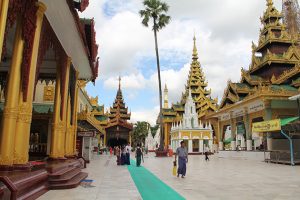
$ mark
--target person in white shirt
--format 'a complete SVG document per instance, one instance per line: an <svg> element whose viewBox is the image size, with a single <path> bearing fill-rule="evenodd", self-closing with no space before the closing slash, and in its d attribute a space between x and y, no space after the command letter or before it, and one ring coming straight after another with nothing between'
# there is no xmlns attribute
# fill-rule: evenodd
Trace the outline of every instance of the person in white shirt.
<svg viewBox="0 0 300 200"><path fill-rule="evenodd" d="M129 142L125 148L126 150L126 164L129 165L130 165L130 157L131 147Z"/></svg>

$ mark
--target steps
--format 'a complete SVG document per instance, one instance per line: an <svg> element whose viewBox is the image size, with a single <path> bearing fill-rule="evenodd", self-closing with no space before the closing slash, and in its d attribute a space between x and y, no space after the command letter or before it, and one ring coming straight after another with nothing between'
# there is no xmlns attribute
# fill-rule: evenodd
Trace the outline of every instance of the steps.
<svg viewBox="0 0 300 200"><path fill-rule="evenodd" d="M17 199L20 200L35 199L37 198L48 191L48 184L47 180L48 178L48 174L46 170L39 170L35 171L26 173L26 176L22 176L22 178L14 182L15 186L16 186L18 191L17 194Z"/></svg>
<svg viewBox="0 0 300 200"><path fill-rule="evenodd" d="M45 193L49 190L48 188L48 184L43 184L43 185L36 187L35 187L31 190L30 191L23 194L22 196L16 198L19 200L27 200L36 199Z"/></svg>
<svg viewBox="0 0 300 200"><path fill-rule="evenodd" d="M70 179L66 181L59 182L53 183L50 184L49 188L52 190L65 189L69 189L77 187L83 179L87 178L88 174L84 172L80 172L79 174Z"/></svg>
<svg viewBox="0 0 300 200"><path fill-rule="evenodd" d="M49 178L48 177L49 185L49 189L53 190L64 189L68 189L77 187L83 179L85 179L88 175L87 173L81 172L82 164L77 160L68 160L64 162L60 162L59 164L50 163L49 168L48 166Z"/></svg>

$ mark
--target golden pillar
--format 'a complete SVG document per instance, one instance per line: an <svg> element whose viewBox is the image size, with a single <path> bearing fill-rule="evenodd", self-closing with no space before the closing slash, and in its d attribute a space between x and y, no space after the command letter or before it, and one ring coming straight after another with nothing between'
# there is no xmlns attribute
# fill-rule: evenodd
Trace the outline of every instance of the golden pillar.
<svg viewBox="0 0 300 200"><path fill-rule="evenodd" d="M9 0L1 0L0 5L0 57L1 59L3 45L5 32L6 26L7 17L9 2Z"/></svg>
<svg viewBox="0 0 300 200"><path fill-rule="evenodd" d="M72 120L73 126L72 143L72 155L76 155L76 149L77 133L77 124L78 108L78 92L79 88L78 81L79 72L77 71L76 71L75 86L75 93L74 100L73 115Z"/></svg>
<svg viewBox="0 0 300 200"><path fill-rule="evenodd" d="M24 41L22 38L22 23L20 18L18 18L17 21L15 36L13 49L12 60L9 74L7 90L6 94L4 107L2 121L0 141L0 165L12 165L14 156L14 143L15 137L16 123L18 111L18 105L21 76L21 68L22 58L24 47Z"/></svg>
<svg viewBox="0 0 300 200"><path fill-rule="evenodd" d="M56 80L55 91L54 110L53 115L52 134L51 143L50 157L53 158L64 158L65 154L65 144L66 124L66 110L67 109L62 110L62 119L60 114L61 112L61 106L66 109L67 102L67 96L69 81L69 74L71 62L71 59L68 57L67 61L66 66L57 66ZM64 79L65 79L65 88L61 88L61 69L62 67L66 67L66 71ZM64 96L65 97L63 102L61 102L61 90L63 90Z"/></svg>
<svg viewBox="0 0 300 200"><path fill-rule="evenodd" d="M29 78L27 93L26 102L23 101L23 94L20 86L19 105L19 111L17 119L15 138L14 153L14 164L26 164L28 161L28 148L29 144L30 130L32 118L32 105L34 94L35 83L37 62L38 54L40 39L42 25L44 14L46 10L46 6L42 2L37 3L37 7L38 5L37 15L36 28L34 33L34 37L33 46L30 65Z"/></svg>
<svg viewBox="0 0 300 200"><path fill-rule="evenodd" d="M72 132L72 127L73 129L71 122L71 108L70 95L68 95L67 106L67 111L66 115L67 113L66 120L66 126L65 143L65 155L68 156L66 157L71 156L72 152L72 150L70 146L72 141L71 136L73 135Z"/></svg>
<svg viewBox="0 0 300 200"><path fill-rule="evenodd" d="M164 146L167 147L168 147L169 143L168 142L169 138L168 125L167 123L164 123L164 136L165 134L164 139Z"/></svg>

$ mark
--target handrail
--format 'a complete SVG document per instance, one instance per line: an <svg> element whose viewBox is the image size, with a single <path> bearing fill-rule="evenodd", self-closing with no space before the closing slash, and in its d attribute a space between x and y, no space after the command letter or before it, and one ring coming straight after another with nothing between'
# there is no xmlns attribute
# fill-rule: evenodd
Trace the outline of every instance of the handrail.
<svg viewBox="0 0 300 200"><path fill-rule="evenodd" d="M10 191L11 192L10 199L11 200L16 200L17 194L17 189L16 187L10 179L6 176L0 176L0 181L4 183Z"/></svg>

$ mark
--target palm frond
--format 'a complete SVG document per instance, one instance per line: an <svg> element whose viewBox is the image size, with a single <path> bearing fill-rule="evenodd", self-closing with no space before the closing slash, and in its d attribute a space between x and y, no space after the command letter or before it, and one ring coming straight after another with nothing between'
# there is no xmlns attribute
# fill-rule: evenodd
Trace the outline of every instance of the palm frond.
<svg viewBox="0 0 300 200"><path fill-rule="evenodd" d="M159 30L165 27L166 25L170 23L171 17L164 14L160 14L162 15L159 15L158 22L158 29L156 30Z"/></svg>

